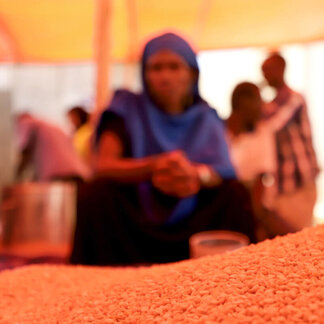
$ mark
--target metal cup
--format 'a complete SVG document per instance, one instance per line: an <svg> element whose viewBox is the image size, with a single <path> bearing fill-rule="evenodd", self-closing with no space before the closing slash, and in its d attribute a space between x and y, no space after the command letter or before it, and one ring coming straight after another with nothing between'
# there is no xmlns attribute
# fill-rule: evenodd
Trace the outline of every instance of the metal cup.
<svg viewBox="0 0 324 324"><path fill-rule="evenodd" d="M0 245L2 251L13 254L29 257L33 257L43 255L68 255L70 249L74 227L75 219L75 199L76 189L73 183L54 182L52 183L26 183L8 187L3 190L0 219L1 230Z"/></svg>

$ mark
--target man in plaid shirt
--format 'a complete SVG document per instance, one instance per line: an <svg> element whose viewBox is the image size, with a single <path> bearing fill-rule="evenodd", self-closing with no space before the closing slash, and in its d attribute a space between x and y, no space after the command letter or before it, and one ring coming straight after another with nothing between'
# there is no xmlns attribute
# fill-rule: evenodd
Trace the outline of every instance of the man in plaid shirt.
<svg viewBox="0 0 324 324"><path fill-rule="evenodd" d="M275 89L276 93L275 99L265 106L265 118L273 134L274 144L276 148L276 157L277 171L265 191L265 197L268 201L268 208L272 210L282 221L281 234L297 231L306 226L311 226L313 218L313 210L316 200L316 189L315 180L319 171L315 153L312 142L311 129L307 113L307 105L302 95L289 88L284 79L285 61L279 54L273 54L264 61L262 68L262 72L269 85Z"/></svg>

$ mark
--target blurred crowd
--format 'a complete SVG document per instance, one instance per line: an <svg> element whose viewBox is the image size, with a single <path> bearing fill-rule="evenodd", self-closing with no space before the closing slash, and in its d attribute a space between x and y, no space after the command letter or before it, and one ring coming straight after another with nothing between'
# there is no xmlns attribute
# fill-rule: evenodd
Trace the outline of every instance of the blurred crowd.
<svg viewBox="0 0 324 324"><path fill-rule="evenodd" d="M16 136L20 154L16 170L16 181L68 181L77 184L77 215L71 259L71 263L100 265L145 264L178 261L189 257L189 239L194 233L210 230L227 230L245 234L251 243L297 231L312 224L316 193L315 179L319 171L312 142L311 129L307 113L307 105L302 95L289 87L285 80L286 60L278 53L271 53L260 67L265 80L275 91L275 98L270 102L264 102L257 85L247 81L239 84L233 89L231 101L232 112L228 120L222 120L217 113L200 95L198 87L199 71L196 55L187 41L175 34L167 33L152 39L145 46L141 61L142 93L135 93L122 89L117 91L97 121L81 106L71 107L66 116L71 126L71 134L67 134L57 126L33 116L27 112L16 116Z"/></svg>

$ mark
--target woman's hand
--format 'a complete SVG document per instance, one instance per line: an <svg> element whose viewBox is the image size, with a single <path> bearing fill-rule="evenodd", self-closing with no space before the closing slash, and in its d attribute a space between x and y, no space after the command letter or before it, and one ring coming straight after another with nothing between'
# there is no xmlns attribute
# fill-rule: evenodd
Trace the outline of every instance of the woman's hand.
<svg viewBox="0 0 324 324"><path fill-rule="evenodd" d="M171 152L162 154L156 157L153 167L152 174L152 182L155 187L166 194L182 198L196 194L200 189L200 181L196 167L188 159L182 151L173 151Z"/></svg>

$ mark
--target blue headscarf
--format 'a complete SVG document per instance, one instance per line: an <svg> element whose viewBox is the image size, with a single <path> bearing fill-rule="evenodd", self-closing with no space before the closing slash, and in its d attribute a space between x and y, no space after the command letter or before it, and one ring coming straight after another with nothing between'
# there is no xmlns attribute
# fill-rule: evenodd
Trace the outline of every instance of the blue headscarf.
<svg viewBox="0 0 324 324"><path fill-rule="evenodd" d="M132 157L140 158L178 149L183 150L192 162L209 164L223 179L235 178L235 172L230 160L224 133L224 126L214 109L210 108L207 103L200 98L198 88L198 80L193 84L192 93L195 99L194 103L182 113L177 115L170 115L158 108L147 93L147 87L144 77L146 63L149 57L161 50L169 50L181 56L188 64L192 68L199 72L196 56L189 44L182 38L172 33L167 33L153 39L146 44L142 58L142 75L144 87L142 94L135 94L125 90L117 91L109 107L102 115L97 134L100 136L104 122L113 113L121 117L124 121L126 130L131 140ZM174 223L188 216L194 210L196 203L196 196L178 200L169 211L163 213L164 223L169 224ZM154 220L161 210L156 198L157 194L151 183L139 184L141 201L150 219Z"/></svg>
<svg viewBox="0 0 324 324"><path fill-rule="evenodd" d="M147 43L144 49L141 61L142 65L141 64L142 79L145 91L147 91L147 87L144 75L146 64L149 57L158 52L162 50L170 50L175 53L179 55L186 61L189 66L197 72L197 75L199 75L199 69L198 64L196 59L196 55L190 46L185 40L178 36L173 33L166 33L154 38ZM194 97L199 96L198 83L198 77L193 86L193 93Z"/></svg>

